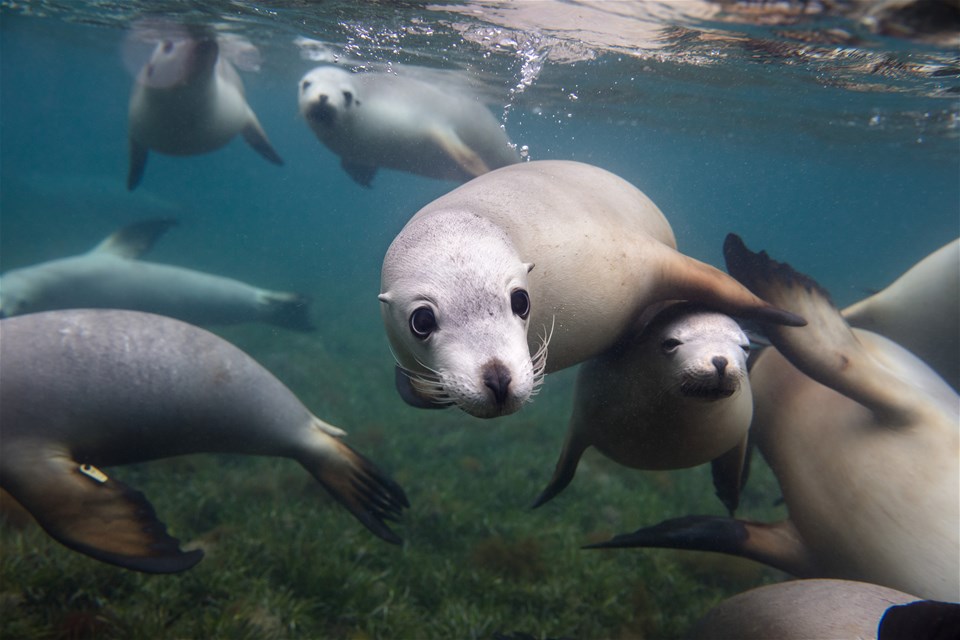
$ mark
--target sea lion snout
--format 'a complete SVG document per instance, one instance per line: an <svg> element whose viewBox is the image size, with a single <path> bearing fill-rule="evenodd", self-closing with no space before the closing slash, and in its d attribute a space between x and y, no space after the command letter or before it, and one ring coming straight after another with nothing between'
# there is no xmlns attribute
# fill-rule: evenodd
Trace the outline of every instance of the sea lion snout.
<svg viewBox="0 0 960 640"><path fill-rule="evenodd" d="M711 361L715 367L718 375L721 379L723 377L727 366L729 362L726 357L720 356L714 356Z"/></svg>
<svg viewBox="0 0 960 640"><path fill-rule="evenodd" d="M321 94L316 100L312 106L307 110L307 116L310 121L328 126L332 126L335 122L336 118L336 110L330 103L329 97L325 94Z"/></svg>
<svg viewBox="0 0 960 640"><path fill-rule="evenodd" d="M497 360L492 360L482 367L482 379L485 386L491 391L494 400L498 408L502 409L505 405L508 399L512 378L508 369L504 364Z"/></svg>

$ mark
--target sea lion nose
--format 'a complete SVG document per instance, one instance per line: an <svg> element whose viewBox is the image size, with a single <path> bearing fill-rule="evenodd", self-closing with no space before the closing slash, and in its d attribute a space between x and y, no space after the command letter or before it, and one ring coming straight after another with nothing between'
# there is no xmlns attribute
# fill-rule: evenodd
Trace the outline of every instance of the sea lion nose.
<svg viewBox="0 0 960 640"><path fill-rule="evenodd" d="M728 362L727 358L720 356L714 356L711 361L715 367L720 377L724 375Z"/></svg>
<svg viewBox="0 0 960 640"><path fill-rule="evenodd" d="M505 404L512 379L508 369L501 362L491 362L484 365L482 372L483 383L490 389L497 404L501 406Z"/></svg>

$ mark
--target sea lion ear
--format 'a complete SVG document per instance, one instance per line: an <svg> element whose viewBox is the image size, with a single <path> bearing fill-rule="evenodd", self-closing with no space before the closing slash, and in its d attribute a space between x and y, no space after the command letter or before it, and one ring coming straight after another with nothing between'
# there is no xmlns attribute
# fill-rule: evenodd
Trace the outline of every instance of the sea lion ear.
<svg viewBox="0 0 960 640"><path fill-rule="evenodd" d="M389 292L385 292L378 295L378 300L383 303L388 304L388 305L392 303L392 299Z"/></svg>
<svg viewBox="0 0 960 640"><path fill-rule="evenodd" d="M526 272L529 273L534 269L535 265L535 263L524 263L524 267L526 268Z"/></svg>

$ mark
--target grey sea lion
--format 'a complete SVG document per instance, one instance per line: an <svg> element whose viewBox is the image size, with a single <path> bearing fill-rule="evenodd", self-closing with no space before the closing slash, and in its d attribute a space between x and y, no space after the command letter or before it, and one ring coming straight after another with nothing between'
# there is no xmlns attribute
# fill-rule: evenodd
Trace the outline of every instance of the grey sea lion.
<svg viewBox="0 0 960 640"><path fill-rule="evenodd" d="M390 245L383 262L380 299L385 328L401 373L396 377L402 398L418 407L454 405L477 417L494 417L515 412L530 399L545 373L560 370L596 356L637 330L640 315L655 302L691 299L728 314L802 325L803 319L770 306L723 272L678 252L670 224L650 199L630 183L598 167L572 161L537 161L508 166L481 176L430 203L412 217Z"/></svg>
<svg viewBox="0 0 960 640"><path fill-rule="evenodd" d="M764 640L859 639L876 638L887 640L950 638L948 630L956 631L960 613L960 606L927 601L900 591L869 583L828 579L790 580L759 587L729 598L712 609L697 622L686 637L692 640ZM891 611L894 617L906 614L906 620L895 622L897 628L889 628Z"/></svg>
<svg viewBox="0 0 960 640"><path fill-rule="evenodd" d="M199 29L189 30L185 28L159 40L149 60L139 72L130 99L128 128L130 155L127 189L135 189L141 182L150 150L165 154L178 156L202 154L221 148L240 133L250 146L272 163L282 165L283 161L271 145L256 116L246 101L243 84L237 71L220 53L220 47L214 34Z"/></svg>
<svg viewBox="0 0 960 640"><path fill-rule="evenodd" d="M810 324L802 330L762 325L775 348L763 350L750 372L755 405L751 433L778 480L789 515L783 522L768 524L705 516L690 516L667 521L614 539L600 547L643 546L709 550L745 556L779 568L800 577L830 577L871 582L928 598L952 602L960 599L960 396L914 354L878 334L850 328L815 281L766 255L749 252L738 237L730 235L724 247L729 271L758 294L775 304L803 315Z"/></svg>
<svg viewBox="0 0 960 640"><path fill-rule="evenodd" d="M312 330L309 314L309 300L303 294L262 289L237 280L176 266L138 260L175 221L170 219L157 219L132 224L110 235L89 252L8 271L0 279L0 317L8 317L32 312L71 308L115 308L137 310L171 316L195 324L227 324L252 321L261 321L296 330Z"/></svg>
<svg viewBox="0 0 960 640"><path fill-rule="evenodd" d="M580 366L568 432L553 478L534 503L534 508L543 504L563 490L573 478L582 453L591 446L618 463L632 468L654 470L685 468L709 462L736 447L745 451L746 439L752 415L752 400L745 359L750 340L731 317L690 303L676 303L659 312L642 331Z"/></svg>
<svg viewBox="0 0 960 640"><path fill-rule="evenodd" d="M475 97L458 88L441 86L408 76L385 72L354 73L338 67L326 65L315 68L304 75L299 84L299 110L320 141L341 158L342 168L359 184L369 187L379 166L429 177L463 182L494 169L518 162L520 157L511 145L504 131L488 109Z"/></svg>
<svg viewBox="0 0 960 640"><path fill-rule="evenodd" d="M884 335L911 351L926 362L956 389L960 388L960 238L949 243L926 257L881 291L844 309L843 315L851 325Z"/></svg>
<svg viewBox="0 0 960 640"><path fill-rule="evenodd" d="M121 310L64 310L0 320L0 434L0 487L10 493L53 538L70 548L107 563L145 572L166 573L187 570L202 558L202 551L182 552L143 495L109 475L102 468L192 453L214 452L287 457L299 462L343 505L374 534L389 542L400 542L384 521L395 519L408 504L401 488L340 439L345 432L312 415L288 388L246 354L207 331L168 317Z"/></svg>

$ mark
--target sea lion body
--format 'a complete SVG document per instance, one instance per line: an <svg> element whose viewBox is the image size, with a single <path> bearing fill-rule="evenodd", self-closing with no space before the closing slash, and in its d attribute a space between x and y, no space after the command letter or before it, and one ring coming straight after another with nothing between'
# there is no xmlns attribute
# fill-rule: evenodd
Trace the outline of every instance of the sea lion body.
<svg viewBox="0 0 960 640"><path fill-rule="evenodd" d="M405 75L382 72L353 73L335 66L320 66L305 74L299 85L299 102L301 114L320 141L341 158L343 167L354 180L369 187L377 169L383 167L409 172L429 177L462 182L497 168L519 162L519 155L494 117L479 99L454 87L444 87Z"/></svg>
<svg viewBox="0 0 960 640"><path fill-rule="evenodd" d="M149 150L176 156L196 155L213 151L222 147L239 133L259 153L274 164L282 165L283 161L273 148L254 113L246 101L242 82L236 70L220 53L219 45L213 36L204 34L193 37L164 38L158 42L150 59L139 72L129 103L128 133L130 146L130 165L127 184L129 190L136 188L142 179Z"/></svg>
<svg viewBox="0 0 960 640"><path fill-rule="evenodd" d="M345 433L314 416L282 383L240 350L203 329L163 316L118 310L69 310L32 314L0 321L0 421L3 443L0 453L0 486L22 504L51 535L66 546L106 562L142 571L167 572L186 570L200 559L197 553L181 553L142 495L106 475L97 467L127 464L192 453L216 452L289 457L298 461L369 529L388 541L398 540L381 520L396 516L405 501L401 489L338 438Z"/></svg>
<svg viewBox="0 0 960 640"><path fill-rule="evenodd" d="M784 316L722 272L678 252L670 224L652 201L634 186L603 169L571 161L539 161L512 165L486 174L433 201L414 215L389 247L383 263L380 298L385 327L399 367L407 373L416 392L428 400L457 405L475 416L490 417L515 411L529 399L540 373L557 371L584 361L609 349L631 331L640 330L639 317L652 303L670 300L695 300L732 315L769 315L785 322L802 323L802 319ZM434 315L436 328L426 339L411 334L411 317L421 308ZM539 351L549 335L548 355Z"/></svg>

